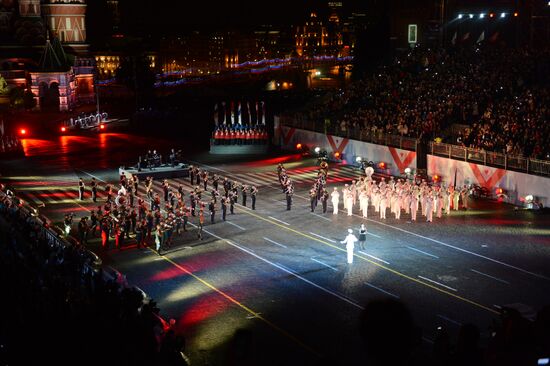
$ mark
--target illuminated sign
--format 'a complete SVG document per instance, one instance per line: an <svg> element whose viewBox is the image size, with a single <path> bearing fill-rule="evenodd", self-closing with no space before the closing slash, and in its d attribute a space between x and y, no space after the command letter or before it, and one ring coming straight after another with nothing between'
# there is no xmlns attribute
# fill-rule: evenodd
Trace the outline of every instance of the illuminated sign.
<svg viewBox="0 0 550 366"><path fill-rule="evenodd" d="M415 24L409 24L408 27L408 43L417 43L417 25Z"/></svg>

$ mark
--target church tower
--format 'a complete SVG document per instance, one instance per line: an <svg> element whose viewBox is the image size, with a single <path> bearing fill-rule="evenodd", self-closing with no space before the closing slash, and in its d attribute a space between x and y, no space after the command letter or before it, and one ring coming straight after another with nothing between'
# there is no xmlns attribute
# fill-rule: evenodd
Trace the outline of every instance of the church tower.
<svg viewBox="0 0 550 366"><path fill-rule="evenodd" d="M85 19L87 6L85 0L47 0L42 5L42 13L48 28L54 37L58 38L64 46L68 46L78 53L86 52L88 48L86 41L86 28Z"/></svg>
<svg viewBox="0 0 550 366"><path fill-rule="evenodd" d="M18 1L19 5L19 12L20 16L24 18L33 17L40 17L41 13L41 11L40 0L20 0Z"/></svg>
<svg viewBox="0 0 550 366"><path fill-rule="evenodd" d="M107 4L111 13L113 24L113 30L115 33L118 32L119 27L120 23L119 2L118 0L107 0Z"/></svg>

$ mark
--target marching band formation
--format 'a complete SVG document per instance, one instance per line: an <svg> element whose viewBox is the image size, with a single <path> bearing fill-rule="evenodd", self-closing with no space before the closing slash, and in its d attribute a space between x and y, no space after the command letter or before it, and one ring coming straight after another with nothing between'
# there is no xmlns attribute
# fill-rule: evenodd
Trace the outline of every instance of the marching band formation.
<svg viewBox="0 0 550 366"><path fill-rule="evenodd" d="M108 249L110 238L115 238L115 247L120 249L133 232L139 249L152 240L158 253L170 247L174 236L178 236L188 230L188 225L197 227L197 239L201 239L206 215L210 215L210 222L214 224L217 209L221 211L221 219L225 222L227 213L234 214L234 207L241 197L240 205L247 206L249 196L252 210L256 209L257 187L233 181L196 166L190 166L189 182L193 189L186 189L181 184L177 187L171 186L168 180L162 180L162 194L155 192L152 177L147 177L143 183L146 193L142 198L138 190L140 182L136 175L126 176L124 172L120 177L120 187L114 195L112 185L106 183L103 188L107 201L91 213L90 219L84 218L78 223L78 232L81 243L86 243L88 234L95 236L98 230L101 235L103 249ZM419 184L401 179L381 177L377 182L373 177L374 170L370 167L365 168L365 175L339 189L335 186L330 193L327 188L328 166L323 160L309 192L312 213L316 210L319 200L322 204L322 212L327 214L328 200L332 203L332 214L337 215L341 206L350 217L356 206L363 217L367 219L371 205L381 220L386 219L387 211L399 220L403 211L410 216L410 221L417 222L419 209L428 222L432 222L434 215L439 218L444 214L449 214L451 209L458 210L461 201L464 208L468 208L468 190L466 186L459 190L452 187L430 186L424 179ZM291 210L294 191L294 183L282 164L277 167L278 179L286 198L287 210ZM94 177L90 183L91 199L96 203L99 186ZM79 185L79 198L84 201L86 193L85 183L80 178ZM64 222L68 234L71 230L72 215L67 215Z"/></svg>
<svg viewBox="0 0 550 366"><path fill-rule="evenodd" d="M222 220L225 221L228 208L230 215L234 214L234 207L240 196L242 205L247 207L249 195L252 211L256 208L257 187L233 181L214 174L210 177L209 172L196 166L191 166L189 178L193 189L186 192L183 185L174 188L165 178L162 182L162 196L154 190L152 177L147 177L143 183L146 193L144 197L140 197L139 190L140 179L135 175L127 176L124 172L120 177L120 188L114 196L112 184L105 184L103 188L106 198L105 204L98 206L96 211L92 211L89 219L84 217L78 224L78 235L81 243L86 245L88 235L96 236L98 230L101 236L103 249L109 249L111 237L115 239L115 247L120 250L132 232L139 248L144 247L152 240L159 255L171 245L174 237L186 232L189 224L196 227L198 239L202 239L203 226L205 221L205 215L209 214L211 223L214 224L217 207L221 210ZM97 202L98 183L93 177L90 183L91 200ZM86 200L86 187L84 181L79 179L79 200ZM73 215L69 214L65 216L65 228L68 236L71 229Z"/></svg>
<svg viewBox="0 0 550 366"><path fill-rule="evenodd" d="M367 218L369 207L373 206L380 219L386 219L388 208L395 219L400 219L403 211L410 216L411 221L417 221L419 208L427 222L432 222L434 213L438 219L444 214L449 214L451 209L459 210L460 201L463 208L468 209L468 195L469 191L467 185L458 190L451 186L429 185L424 178L419 184L407 180L381 177L378 183L373 178L374 169L370 167L365 168L365 176L344 185L340 192L336 186L330 194L326 188L328 171L323 161L313 185L309 192L311 207L311 212L315 212L318 202L322 201L323 213L327 212L327 202L330 195L334 215L338 214L341 200L342 205L348 216L353 216L353 208L357 205L362 217ZM279 164L277 170L280 184L287 199L287 210L291 210L292 197L294 190L294 186L283 165Z"/></svg>
<svg viewBox="0 0 550 366"><path fill-rule="evenodd" d="M240 145L263 144L268 144L268 134L264 126L246 127L243 128L237 127L220 126L214 131L212 136L214 144L219 145Z"/></svg>

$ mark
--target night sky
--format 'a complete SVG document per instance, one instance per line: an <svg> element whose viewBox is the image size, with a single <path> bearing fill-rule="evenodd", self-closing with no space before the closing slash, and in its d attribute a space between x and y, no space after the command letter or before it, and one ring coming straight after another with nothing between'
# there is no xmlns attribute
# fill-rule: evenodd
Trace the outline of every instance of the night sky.
<svg viewBox="0 0 550 366"><path fill-rule="evenodd" d="M250 0L216 1L158 0L154 1L146 0L121 0L121 5L124 21L130 28L152 26L151 31L155 33L164 31L173 32L204 28L229 28L234 29L247 28L263 24L286 25L302 23L312 9L327 9L328 1L310 0L292 0L256 1ZM364 8L369 1L348 0L343 2L346 12L353 10Z"/></svg>

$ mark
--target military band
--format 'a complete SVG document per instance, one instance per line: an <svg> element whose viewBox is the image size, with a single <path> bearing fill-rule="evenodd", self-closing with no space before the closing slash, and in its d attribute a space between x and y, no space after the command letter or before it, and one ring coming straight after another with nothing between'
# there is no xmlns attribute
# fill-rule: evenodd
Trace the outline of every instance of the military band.
<svg viewBox="0 0 550 366"><path fill-rule="evenodd" d="M207 208L210 215L210 225L216 224L215 215L219 205L222 221L226 221L228 208L231 215L235 214L235 208L241 195L241 206L246 207L250 196L252 210L256 209L258 188L217 174L212 174L198 166L191 166L190 171L191 190L181 184L176 188L170 180L165 179L156 185L161 187L156 190L153 177L148 177L142 182L145 192L144 197L139 194L139 179L136 175L127 176L121 173L118 191L112 184L104 183L105 204L92 212L89 220L81 220L78 225L79 240L84 246L87 242L88 235L95 236L98 229L101 235L102 247L108 250L110 238L114 239L115 247L120 249L133 233L139 249L151 241L159 254L170 247L174 237L188 231L188 224L191 216L197 229L197 238L203 239L204 214ZM324 160L320 166L310 188L308 197L299 196L310 200L310 212L315 212L320 200L323 214L327 213L330 199L333 215L338 215L342 206L347 216L357 215L365 220L373 216L386 221L388 212L396 220L402 220L402 213L412 222L417 222L419 209L426 222L438 219L461 207L468 209L468 187L458 188L436 184L431 185L425 180L418 182L391 177L382 177L378 179L369 171L341 187L327 187L328 165ZM291 211L295 189L294 181L283 165L279 164L277 168L278 181L286 200L286 210ZM89 183L92 201L97 202L100 185L93 177ZM78 200L86 200L86 184L81 177L78 181ZM363 225L359 232L359 245L363 250L366 230ZM73 221L67 219L69 231ZM118 193L113 199L113 189ZM173 162L174 149L170 158Z"/></svg>

